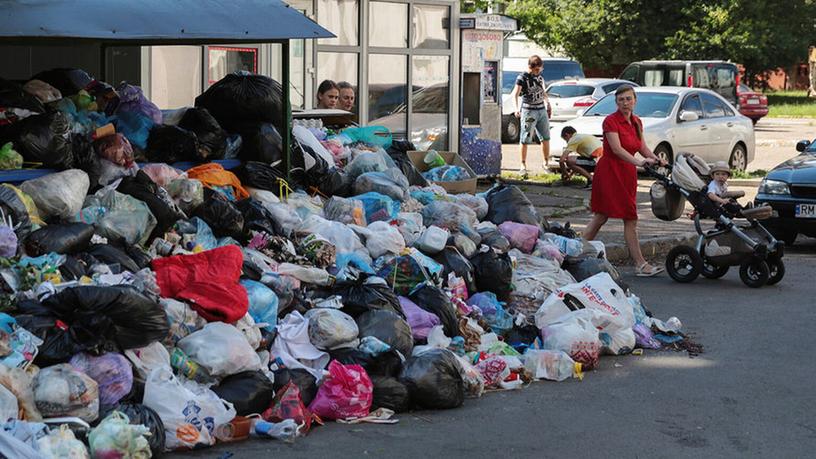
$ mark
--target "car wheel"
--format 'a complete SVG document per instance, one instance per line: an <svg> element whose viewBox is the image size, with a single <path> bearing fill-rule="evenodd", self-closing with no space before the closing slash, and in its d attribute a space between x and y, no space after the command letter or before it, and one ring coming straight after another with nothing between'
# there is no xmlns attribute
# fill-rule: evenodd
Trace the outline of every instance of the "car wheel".
<svg viewBox="0 0 816 459"><path fill-rule="evenodd" d="M747 154L744 146L737 144L732 151L729 161L729 166L732 170L739 171L745 171L747 164Z"/></svg>
<svg viewBox="0 0 816 459"><path fill-rule="evenodd" d="M667 164L671 165L673 164L673 160L671 152L668 147L664 144L660 144L655 148L654 152L653 152L658 159L666 161ZM668 175L669 172L666 168L660 167L657 170L657 172L663 175Z"/></svg>
<svg viewBox="0 0 816 459"><path fill-rule="evenodd" d="M502 137L502 141L505 143L518 143L519 141L520 130L519 119L515 117L515 114L509 115L505 124Z"/></svg>

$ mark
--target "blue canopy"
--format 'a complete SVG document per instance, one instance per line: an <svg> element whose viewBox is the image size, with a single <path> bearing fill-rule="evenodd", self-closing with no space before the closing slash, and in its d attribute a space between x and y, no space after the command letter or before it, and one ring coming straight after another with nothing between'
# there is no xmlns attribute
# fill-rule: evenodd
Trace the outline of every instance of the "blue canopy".
<svg viewBox="0 0 816 459"><path fill-rule="evenodd" d="M136 45L234 43L254 43L301 39L330 38L334 35L291 7L279 0L0 0L0 43L35 44L45 42L53 44L69 44L69 40L89 41L113 45Z"/></svg>

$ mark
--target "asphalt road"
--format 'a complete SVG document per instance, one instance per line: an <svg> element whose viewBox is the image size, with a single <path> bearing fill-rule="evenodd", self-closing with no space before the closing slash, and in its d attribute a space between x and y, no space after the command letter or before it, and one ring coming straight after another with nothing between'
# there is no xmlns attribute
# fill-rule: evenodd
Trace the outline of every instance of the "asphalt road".
<svg viewBox="0 0 816 459"><path fill-rule="evenodd" d="M700 278L693 284L677 284L666 276L650 279L628 277L631 286L657 318L677 316L706 352L692 359L685 353L650 351L641 356L602 357L601 369L588 373L583 381L539 382L518 391L490 393L479 399L468 399L460 409L402 414L398 425L353 425L326 424L292 444L257 439L193 452L173 454L169 457L222 458L229 452L236 458L274 457L309 458L325 457L340 458L379 457L418 459L429 453L456 457L808 457L816 447L816 397L812 394L815 375L812 350L815 316L816 240L809 238L786 254L787 276L779 285L755 290L743 286L735 269L717 282Z"/></svg>

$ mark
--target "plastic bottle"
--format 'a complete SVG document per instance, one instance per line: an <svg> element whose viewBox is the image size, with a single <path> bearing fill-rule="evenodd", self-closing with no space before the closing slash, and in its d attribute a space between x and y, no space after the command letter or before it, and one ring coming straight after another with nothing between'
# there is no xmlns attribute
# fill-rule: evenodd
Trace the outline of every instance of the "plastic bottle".
<svg viewBox="0 0 816 459"><path fill-rule="evenodd" d="M525 368L530 371L535 379L545 379L557 381L562 381L571 377L575 377L580 380L583 379L582 367L581 363L575 362L569 355L562 351L529 349L524 355Z"/></svg>
<svg viewBox="0 0 816 459"><path fill-rule="evenodd" d="M171 366L181 374L187 378L203 383L210 381L212 379L207 370L189 357L180 348L174 348L171 354Z"/></svg>
<svg viewBox="0 0 816 459"><path fill-rule="evenodd" d="M292 441L298 436L298 424L292 419L285 419L278 423L271 422L260 419L253 419L252 422L251 432L254 436L269 437L285 441Z"/></svg>

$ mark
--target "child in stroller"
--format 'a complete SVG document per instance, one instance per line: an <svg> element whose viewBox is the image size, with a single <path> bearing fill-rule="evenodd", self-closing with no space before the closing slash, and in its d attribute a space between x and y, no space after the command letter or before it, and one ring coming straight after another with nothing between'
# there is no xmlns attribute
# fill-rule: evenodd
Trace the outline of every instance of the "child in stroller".
<svg viewBox="0 0 816 459"><path fill-rule="evenodd" d="M669 175L650 168L646 172L657 179L650 192L653 213L659 218L666 220L675 220L681 216L687 199L694 209L691 215L699 237L695 247L683 245L674 247L669 253L666 260L666 269L671 278L679 282L691 282L701 274L705 277L715 279L725 275L730 266L739 266L741 280L750 287L775 284L784 277L783 244L775 239L757 220L771 216L772 210L768 207L742 207L734 200L745 195L741 192L717 195L718 201L709 197L709 186L702 180L713 174L706 163L694 155L679 153ZM704 232L700 219L713 220L715 227ZM715 173L723 167L715 167Z"/></svg>

